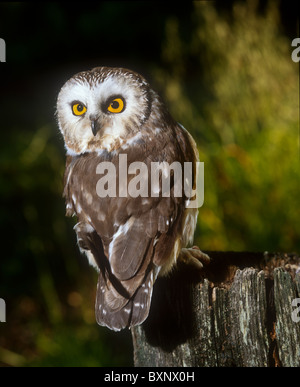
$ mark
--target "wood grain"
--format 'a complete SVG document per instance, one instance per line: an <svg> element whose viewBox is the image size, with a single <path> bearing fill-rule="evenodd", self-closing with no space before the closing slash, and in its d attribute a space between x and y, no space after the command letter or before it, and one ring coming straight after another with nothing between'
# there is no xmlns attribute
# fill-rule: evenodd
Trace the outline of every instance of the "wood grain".
<svg viewBox="0 0 300 387"><path fill-rule="evenodd" d="M152 304L149 316L143 325L132 329L135 366L172 367L229 367L233 366L244 367L273 367L277 366L300 367L300 324L292 320L292 300L300 296L300 257L295 254L239 253L235 252L207 252L213 260L206 272L198 273L190 272L188 267L181 266L168 277L158 279L154 288Z"/></svg>

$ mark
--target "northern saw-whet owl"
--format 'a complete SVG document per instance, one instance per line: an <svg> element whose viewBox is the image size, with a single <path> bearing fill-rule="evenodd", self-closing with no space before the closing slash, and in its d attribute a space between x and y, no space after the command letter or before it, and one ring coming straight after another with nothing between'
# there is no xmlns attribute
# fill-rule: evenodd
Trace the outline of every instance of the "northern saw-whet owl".
<svg viewBox="0 0 300 387"><path fill-rule="evenodd" d="M119 68L98 67L91 70L78 73L65 83L59 93L57 103L57 115L59 128L63 135L67 156L64 184L64 196L66 200L66 214L70 216L77 215L78 222L75 227L79 247L99 273L95 308L97 323L116 331L141 324L148 316L154 282L158 275L167 275L176 264L177 260L192 261L200 267L209 262L209 257L195 247L187 249L187 245L192 243L197 219L198 209L185 206L187 198L182 188L182 195L174 195L174 174L172 169L162 169L159 182L162 182L162 174L170 174L170 196L164 195L161 186L148 188L148 195L129 195L127 189L137 174L129 173L119 161L121 154L129 166L141 161L147 167L139 181L151 182L151 166L155 163L183 163L188 162L194 166L198 159L197 147L191 135L173 119L158 95L151 88L147 81L140 75L130 70ZM97 191L97 184L100 178L105 177L104 168L99 173L99 165L107 166L107 162L115 166L116 194L100 197ZM126 172L125 186L121 186L120 179ZM195 185L194 172L190 184ZM150 196L149 189L156 194Z"/></svg>

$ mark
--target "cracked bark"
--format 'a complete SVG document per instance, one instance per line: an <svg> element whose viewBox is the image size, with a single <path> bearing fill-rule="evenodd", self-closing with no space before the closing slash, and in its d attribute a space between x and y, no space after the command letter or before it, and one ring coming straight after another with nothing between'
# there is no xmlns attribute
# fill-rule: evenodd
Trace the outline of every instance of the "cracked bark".
<svg viewBox="0 0 300 387"><path fill-rule="evenodd" d="M180 267L167 278L159 278L154 287L152 303L148 319L141 325L132 329L135 366L177 366L217 366L272 367L277 366L300 367L300 322L293 321L292 313L295 308L292 304L293 299L300 298L300 257L294 254L275 254L271 255L258 253L207 252L213 260L200 280L198 275L184 266Z"/></svg>

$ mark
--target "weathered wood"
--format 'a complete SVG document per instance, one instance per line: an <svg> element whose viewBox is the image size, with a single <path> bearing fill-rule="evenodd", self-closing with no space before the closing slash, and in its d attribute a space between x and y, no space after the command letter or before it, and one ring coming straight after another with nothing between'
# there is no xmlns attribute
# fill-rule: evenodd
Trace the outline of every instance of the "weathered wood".
<svg viewBox="0 0 300 387"><path fill-rule="evenodd" d="M268 342L266 322L267 317L266 294L264 280L264 273L251 268L241 270L237 270L233 283L229 290L229 299L230 321L228 322L231 330L231 343L233 352L233 356L235 360L235 365L240 366L267 366L268 358Z"/></svg>
<svg viewBox="0 0 300 387"><path fill-rule="evenodd" d="M256 253L235 253L207 252L213 260L199 282L199 273L191 273L187 267L182 266L169 277L158 279L154 287L152 303L149 316L143 325L132 329L134 352L134 361L136 366L211 366L236 366L259 367L282 366L300 366L300 324L292 320L292 300L300 296L300 257L294 254L278 254L272 255Z"/></svg>
<svg viewBox="0 0 300 387"><path fill-rule="evenodd" d="M296 290L296 283L294 284L290 274L279 268L274 271L274 294L276 314L277 318L275 328L278 345L279 358L283 366L287 366L300 367L300 324L292 321L292 303L291 301L297 297Z"/></svg>

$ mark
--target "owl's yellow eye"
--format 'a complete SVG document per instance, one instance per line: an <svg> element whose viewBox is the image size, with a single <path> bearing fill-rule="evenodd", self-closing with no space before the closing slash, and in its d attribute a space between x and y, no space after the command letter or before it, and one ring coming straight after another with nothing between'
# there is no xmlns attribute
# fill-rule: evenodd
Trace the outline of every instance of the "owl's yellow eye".
<svg viewBox="0 0 300 387"><path fill-rule="evenodd" d="M81 103L74 103L72 106L72 110L74 115L79 116L83 115L87 110L86 106Z"/></svg>
<svg viewBox="0 0 300 387"><path fill-rule="evenodd" d="M122 98L116 98L112 100L107 109L109 112L114 113L121 113L124 109L124 102Z"/></svg>

